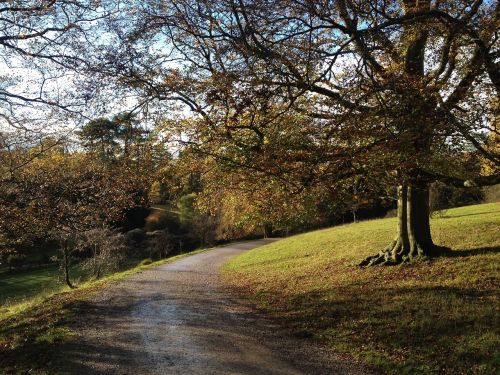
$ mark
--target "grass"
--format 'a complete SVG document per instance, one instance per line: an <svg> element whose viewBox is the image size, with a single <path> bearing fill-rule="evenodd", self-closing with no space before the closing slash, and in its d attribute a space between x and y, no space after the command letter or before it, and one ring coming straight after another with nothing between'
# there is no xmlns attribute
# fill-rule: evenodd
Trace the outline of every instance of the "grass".
<svg viewBox="0 0 500 375"><path fill-rule="evenodd" d="M0 272L0 319L7 310L15 310L15 306L37 299L43 298L54 293L69 290L62 279L62 272L56 264L38 269L19 272ZM71 277L77 285L84 281L88 280L88 275L78 266L73 266L70 271Z"/></svg>
<svg viewBox="0 0 500 375"><path fill-rule="evenodd" d="M98 280L93 280L81 283L77 289L61 291L61 289L56 288L51 291L45 291L43 295L27 298L21 302L10 306L0 313L0 374L55 374L66 373L61 356L60 346L72 339L73 334L69 327L74 317L79 311L79 306L108 285L135 273L191 255L201 252L206 250L199 250L192 252L161 260L156 262L144 261L132 268L106 276Z"/></svg>
<svg viewBox="0 0 500 375"><path fill-rule="evenodd" d="M431 221L435 243L454 249L454 256L400 266L360 269L355 265L365 257L375 253L387 245L393 237L396 225L395 218L369 221L326 229L292 237L250 251L233 259L224 266L222 273L227 281L252 299L262 308L287 322L299 334L313 337L327 343L337 351L348 354L385 373L400 374L498 374L500 362L499 318L500 202L450 209Z"/></svg>
<svg viewBox="0 0 500 375"><path fill-rule="evenodd" d="M60 273L57 266L53 265L48 267L31 271L11 273L11 272L0 272L0 306L8 304L20 298L31 297L41 293L47 289L51 290L61 285L61 284L57 276Z"/></svg>
<svg viewBox="0 0 500 375"><path fill-rule="evenodd" d="M62 272L57 265L51 265L39 269L17 272L0 271L0 320L16 315L27 309L34 307L42 303L48 298L58 293L72 291L64 282ZM91 272L83 269L79 264L71 265L70 272L72 284L78 287L85 287L94 280ZM143 263L135 262L123 266L122 269L128 271L136 268ZM107 280L106 276L103 280Z"/></svg>

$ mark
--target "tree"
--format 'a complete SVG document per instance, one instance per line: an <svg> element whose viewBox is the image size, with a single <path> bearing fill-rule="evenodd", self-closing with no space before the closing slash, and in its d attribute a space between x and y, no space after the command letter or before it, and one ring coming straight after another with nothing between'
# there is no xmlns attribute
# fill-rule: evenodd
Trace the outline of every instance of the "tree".
<svg viewBox="0 0 500 375"><path fill-rule="evenodd" d="M216 238L220 240L229 240L262 233L266 238L278 233L284 233L311 228L321 225L325 218L319 207L320 203L326 199L327 193L319 185L310 190L303 190L294 194L289 193L279 181L263 174L259 175L244 169L232 169L224 167L211 158L202 162L194 154L197 165L205 165L206 169L202 174L203 189L197 197L197 205L203 210L217 218Z"/></svg>
<svg viewBox="0 0 500 375"><path fill-rule="evenodd" d="M123 144L123 156L125 159L138 155L132 155L135 147L135 153L138 154L137 149L141 144L146 144L148 133L149 132L139 126L139 122L132 112L125 112L114 116L112 121L117 124L119 131L119 137Z"/></svg>
<svg viewBox="0 0 500 375"><path fill-rule="evenodd" d="M267 171L287 185L308 186L327 179L331 185L361 175L398 186L398 229L394 241L380 253L363 261L362 265L391 264L439 254L441 249L432 242L429 221L429 184L434 181L461 186L492 184L500 182L499 170L488 176L460 174L452 167L460 162L462 153L472 149L498 166L500 158L497 152L485 146L485 131L498 131L488 119L498 114L498 106L490 104L500 88L498 37L499 3L477 0L439 1L417 0L258 1L228 0L207 1L180 0L161 4L151 1L140 2L133 24L123 38L123 50L134 51L118 78L121 82L142 90L149 102L181 101L198 116L204 130L192 135L188 142L198 143L201 152L208 152L206 147L224 163L260 171ZM278 146L269 133L280 128L280 122L302 137ZM295 122L283 121L291 113L301 114L305 120ZM144 50L151 41L165 41L163 48ZM283 141L286 133L276 133ZM218 150L209 147L210 143L218 145Z"/></svg>
<svg viewBox="0 0 500 375"><path fill-rule="evenodd" d="M68 153L53 149L33 160L23 168L16 171L7 182L0 184L0 231L1 245L6 248L27 244L35 240L53 238L58 240L62 254L62 266L67 284L71 286L69 271L70 256L76 245L78 234L88 231L106 224L111 225L122 220L128 211L138 206L147 204L135 195L143 183L149 187L149 181L136 177L129 169L117 167L113 168L105 166L90 155L81 153ZM30 153L29 149L23 151Z"/></svg>
<svg viewBox="0 0 500 375"><path fill-rule="evenodd" d="M262 233L266 237L282 234L294 233L344 221L345 213L360 209L360 218L376 211L372 208L379 207L379 215L385 213L381 200L377 197L384 194L379 185L357 176L332 186L324 183L317 183L307 188L290 191L285 187L281 179L269 173L273 166L262 159L254 167L267 168L269 171L260 171L247 168L241 168L238 164L222 163L218 158L199 151L222 148L226 156L235 151L231 149L229 144L215 143L201 149L197 145L193 148L188 147L183 150L182 155L177 161L177 174L195 174L200 176L200 192L194 197L197 208L216 219L216 240L228 240ZM268 145L275 142L287 141L290 149L294 142L290 130L282 140L268 132L266 137ZM298 165L297 176L308 177ZM235 160L238 156L233 154L230 160ZM261 151L268 152L272 149L267 148ZM282 178L287 176L278 175Z"/></svg>
<svg viewBox="0 0 500 375"><path fill-rule="evenodd" d="M133 113L125 112L113 116L112 119L104 118L100 118L94 119L85 124L77 133L83 145L86 149L99 155L103 161L116 161L119 157L125 161L130 162L132 158L139 158L143 156L138 148L147 144L147 138L148 132L139 126L139 121L135 118Z"/></svg>
<svg viewBox="0 0 500 375"><path fill-rule="evenodd" d="M24 144L33 146L48 135L53 135L57 144L65 141L72 125L78 123L82 114L92 108L91 99L97 91L103 89L94 81L88 80L83 68L89 65L99 47L99 42L96 38L96 25L111 13L115 4L104 4L90 0L24 0L22 1L3 1L0 10L0 106L0 129L3 147L15 148L21 138ZM21 167L32 159L26 158L10 164L11 169ZM54 144L47 143L40 153L50 149Z"/></svg>
<svg viewBox="0 0 500 375"><path fill-rule="evenodd" d="M99 118L90 121L82 127L80 131L78 131L78 135L83 145L86 149L99 155L103 161L110 161L115 160L118 146L118 138L120 130L117 122L104 118Z"/></svg>
<svg viewBox="0 0 500 375"><path fill-rule="evenodd" d="M123 253L126 248L124 235L108 227L90 229L82 233L78 237L76 247L81 251L90 250L91 256L84 263L84 267L92 270L96 279L100 278L103 273L117 270L123 258Z"/></svg>

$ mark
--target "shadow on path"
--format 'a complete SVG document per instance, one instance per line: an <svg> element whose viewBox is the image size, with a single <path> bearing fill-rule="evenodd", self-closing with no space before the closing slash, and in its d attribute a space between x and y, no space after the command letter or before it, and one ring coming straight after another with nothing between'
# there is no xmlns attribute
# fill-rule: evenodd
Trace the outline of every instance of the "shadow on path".
<svg viewBox="0 0 500 375"><path fill-rule="evenodd" d="M75 328L78 334L74 341L63 348L67 369L74 374L179 374L202 375L215 374L261 374L265 375L332 374L366 374L365 370L336 356L332 351L309 340L292 335L290 331L242 300L230 294L220 281L218 274L220 265L231 257L249 249L270 242L270 240L260 240L223 247L199 254L137 274L108 289L95 301L81 304Z"/></svg>

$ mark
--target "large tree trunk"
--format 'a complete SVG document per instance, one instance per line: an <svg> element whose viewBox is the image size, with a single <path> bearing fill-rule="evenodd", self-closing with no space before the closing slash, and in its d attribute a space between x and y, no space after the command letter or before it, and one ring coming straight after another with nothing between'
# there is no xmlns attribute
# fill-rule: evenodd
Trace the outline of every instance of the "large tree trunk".
<svg viewBox="0 0 500 375"><path fill-rule="evenodd" d="M415 260L428 258L439 254L438 248L433 243L430 229L429 212L429 189L427 184L406 184L398 187L398 216L397 235L390 245L376 255L365 258L359 265L363 267L378 265L392 265Z"/></svg>
<svg viewBox="0 0 500 375"><path fill-rule="evenodd" d="M407 216L407 194L408 190L406 185L402 185L398 187L398 208L397 217L398 221L397 230L397 235L395 241L386 249L390 254L389 259L394 262L399 262L405 254L409 249L408 233Z"/></svg>
<svg viewBox="0 0 500 375"><path fill-rule="evenodd" d="M408 199L407 203L408 217L408 230L410 249L408 256L410 259L418 257L434 256L434 246L431 234L429 216L429 188L427 184L423 184L419 185L415 184L408 187Z"/></svg>
<svg viewBox="0 0 500 375"><path fill-rule="evenodd" d="M433 243L431 235L429 217L429 187L427 182L421 182L412 172L418 168L418 159L427 157L431 148L432 135L425 123L428 115L436 105L431 99L423 97L418 84L422 79L424 75L424 65L425 49L428 37L428 31L424 24L405 27L403 40L407 43L404 55L406 77L408 81L402 89L401 94L404 100L402 104L404 111L409 114L404 123L408 135L411 135L410 141L405 145L407 157L416 159L413 166L400 171L402 176L406 176L408 183L398 188L398 232L395 240L385 249L378 254L367 258L360 263L361 266L368 266L380 264L395 264L436 255L438 254L437 248ZM406 15L416 12L430 9L430 1L401 0ZM418 83L412 88L413 82Z"/></svg>

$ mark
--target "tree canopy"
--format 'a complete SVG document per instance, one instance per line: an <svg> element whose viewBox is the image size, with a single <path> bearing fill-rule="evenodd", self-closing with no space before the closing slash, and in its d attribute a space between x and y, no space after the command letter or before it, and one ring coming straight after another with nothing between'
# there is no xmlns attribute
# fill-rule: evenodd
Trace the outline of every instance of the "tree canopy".
<svg viewBox="0 0 500 375"><path fill-rule="evenodd" d="M304 190L329 191L341 201L348 190L355 207L362 185L366 191L385 191L387 185L398 187L399 221L397 238L386 250L362 264L393 263L440 253L431 238L428 216L429 184L438 181L457 186L478 186L500 182L498 148L490 144L498 133L498 91L500 86L498 37L499 7L497 2L474 0L435 1L423 0L338 0L334 1L282 0L181 0L161 2L150 0L103 4L56 0L40 6L38 2L4 8L7 15L23 15L6 21L4 42L11 63L22 56L39 73L71 72L92 78L78 95L96 94L102 86L114 87L131 109L173 126L156 134L174 141L175 146L213 159L229 173L252 173L254 182L269 178L269 185L278 184L290 194L302 194ZM129 114L89 121L80 133L89 148L109 158L123 144L123 155L128 155L130 142L141 138ZM52 100L50 95L73 100L80 96L62 96L44 83L38 102L71 112L73 107ZM16 98L5 91L6 104L20 99L28 107L30 98ZM486 167L467 169L467 160L476 160Z"/></svg>
<svg viewBox="0 0 500 375"><path fill-rule="evenodd" d="M428 183L438 180L461 186L499 183L498 167L485 176L458 168L466 152L480 155L498 166L499 156L486 142L488 133L497 133L499 76L498 23L500 15L498 3L473 0L436 2L411 0L315 1L242 1L230 0L208 1L181 0L161 4L148 1L137 3L137 15L123 34L121 48L133 52L119 77L121 82L140 89L149 102L181 101L198 116L187 143L225 163L262 171L295 186L310 186L319 182L334 185L343 180L361 175L400 186L401 229L395 244L367 263L394 262L437 253L429 233L428 209Z"/></svg>

